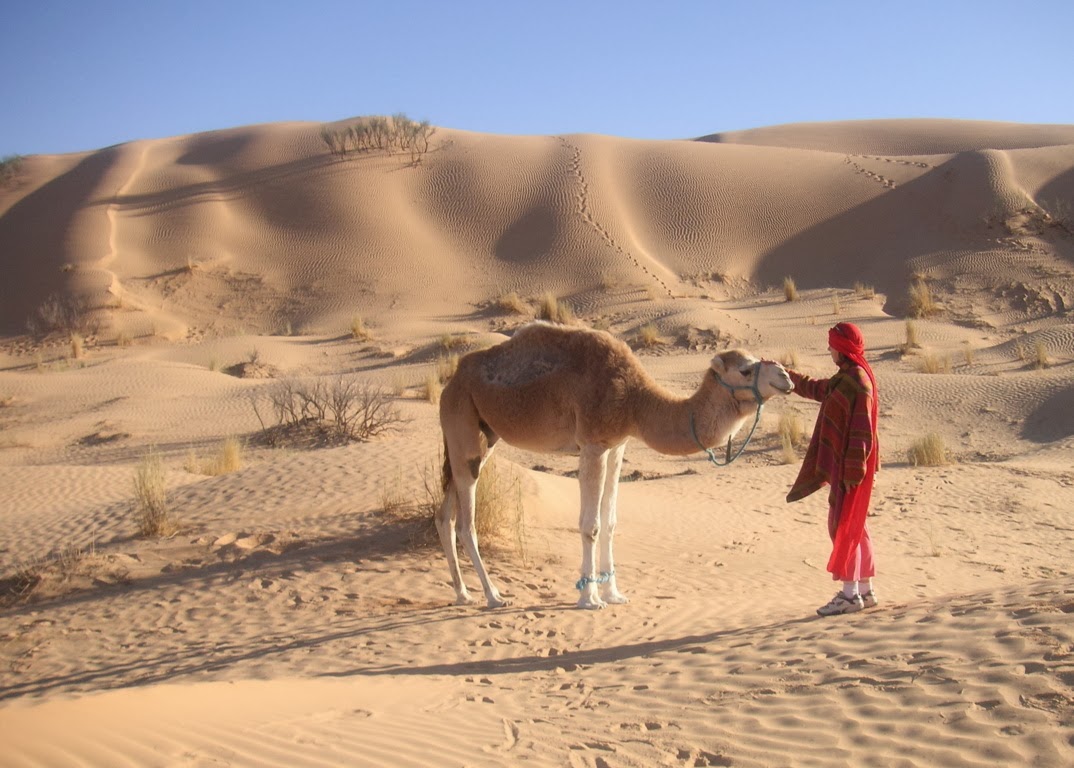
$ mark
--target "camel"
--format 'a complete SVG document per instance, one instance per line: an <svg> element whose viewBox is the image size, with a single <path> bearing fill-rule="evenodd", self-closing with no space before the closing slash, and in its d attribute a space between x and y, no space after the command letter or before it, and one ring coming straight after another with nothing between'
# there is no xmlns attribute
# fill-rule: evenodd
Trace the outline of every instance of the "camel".
<svg viewBox="0 0 1074 768"><path fill-rule="evenodd" d="M613 536L617 521L617 490L626 445L633 436L662 454L687 455L726 443L770 396L792 392L793 386L785 369L776 362L761 361L741 349L725 351L714 356L697 392L683 399L659 387L626 344L605 332L536 321L520 328L509 340L490 348L465 354L441 395L440 415L445 451L443 470L444 498L435 522L448 562L458 605L474 602L462 579L455 537L460 538L480 579L490 609L508 605L491 580L480 555L474 522L476 484L482 468L499 441L534 452L578 452L582 554L579 608L592 609L629 602L617 587L613 555ZM600 571L595 568L599 543Z"/></svg>

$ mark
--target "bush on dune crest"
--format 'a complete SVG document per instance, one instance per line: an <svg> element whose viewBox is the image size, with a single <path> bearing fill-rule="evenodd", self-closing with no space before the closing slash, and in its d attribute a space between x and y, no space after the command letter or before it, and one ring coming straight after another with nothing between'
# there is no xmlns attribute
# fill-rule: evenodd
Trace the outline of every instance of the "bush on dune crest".
<svg viewBox="0 0 1074 768"><path fill-rule="evenodd" d="M430 149L432 137L437 129L426 120L416 122L400 112L390 117L380 116L361 117L343 126L323 125L320 136L331 153L344 159L351 152L360 153L383 151L390 155L397 151L409 154L411 161L416 163Z"/></svg>

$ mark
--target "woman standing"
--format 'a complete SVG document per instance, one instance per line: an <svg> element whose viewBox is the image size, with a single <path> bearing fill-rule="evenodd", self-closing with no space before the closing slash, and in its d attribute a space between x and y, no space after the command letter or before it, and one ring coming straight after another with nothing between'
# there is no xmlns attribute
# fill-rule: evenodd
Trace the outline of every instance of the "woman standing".
<svg viewBox="0 0 1074 768"><path fill-rule="evenodd" d="M796 394L822 403L800 473L787 496L788 503L804 498L825 485L830 485L828 528L834 546L826 569L844 586L829 602L816 611L823 616L851 613L876 605L878 601L872 582L876 570L867 520L874 476L879 467L879 445L877 427L878 404L876 378L865 356L864 339L859 327L842 321L829 330L829 350L839 370L829 379L815 379L789 370Z"/></svg>

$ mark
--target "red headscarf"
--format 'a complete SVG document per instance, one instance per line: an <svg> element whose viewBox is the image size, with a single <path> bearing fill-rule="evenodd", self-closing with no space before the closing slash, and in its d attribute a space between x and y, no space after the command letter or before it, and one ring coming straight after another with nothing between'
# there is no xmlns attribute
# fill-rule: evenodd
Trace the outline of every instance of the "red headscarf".
<svg viewBox="0 0 1074 768"><path fill-rule="evenodd" d="M829 330L829 346L850 361L864 370L872 385L872 409L871 413L872 447L863 481L860 485L846 489L840 520L827 569L838 577L847 573L849 564L854 558L862 537L870 499L874 476L879 464L878 418L879 402L875 376L864 356L865 346L863 334L857 326L848 322L840 322Z"/></svg>
<svg viewBox="0 0 1074 768"><path fill-rule="evenodd" d="M847 322L840 322L829 330L829 346L842 354L849 360L864 370L870 380L873 392L872 429L874 445L877 437L878 415L878 391L874 372L865 358L865 344L864 337L860 329L855 324ZM872 456L873 460L871 463L875 468L878 451L874 450Z"/></svg>

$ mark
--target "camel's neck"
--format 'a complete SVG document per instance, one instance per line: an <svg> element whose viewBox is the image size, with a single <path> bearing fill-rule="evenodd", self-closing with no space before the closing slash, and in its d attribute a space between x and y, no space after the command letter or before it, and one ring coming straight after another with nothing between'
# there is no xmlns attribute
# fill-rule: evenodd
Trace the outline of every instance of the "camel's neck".
<svg viewBox="0 0 1074 768"><path fill-rule="evenodd" d="M663 390L647 392L644 406L638 409L638 437L650 447L661 453L673 455L686 455L710 448L723 445L756 411L756 403L752 400L739 402L730 390L720 385L710 373L706 374L698 391L688 398L678 398Z"/></svg>

